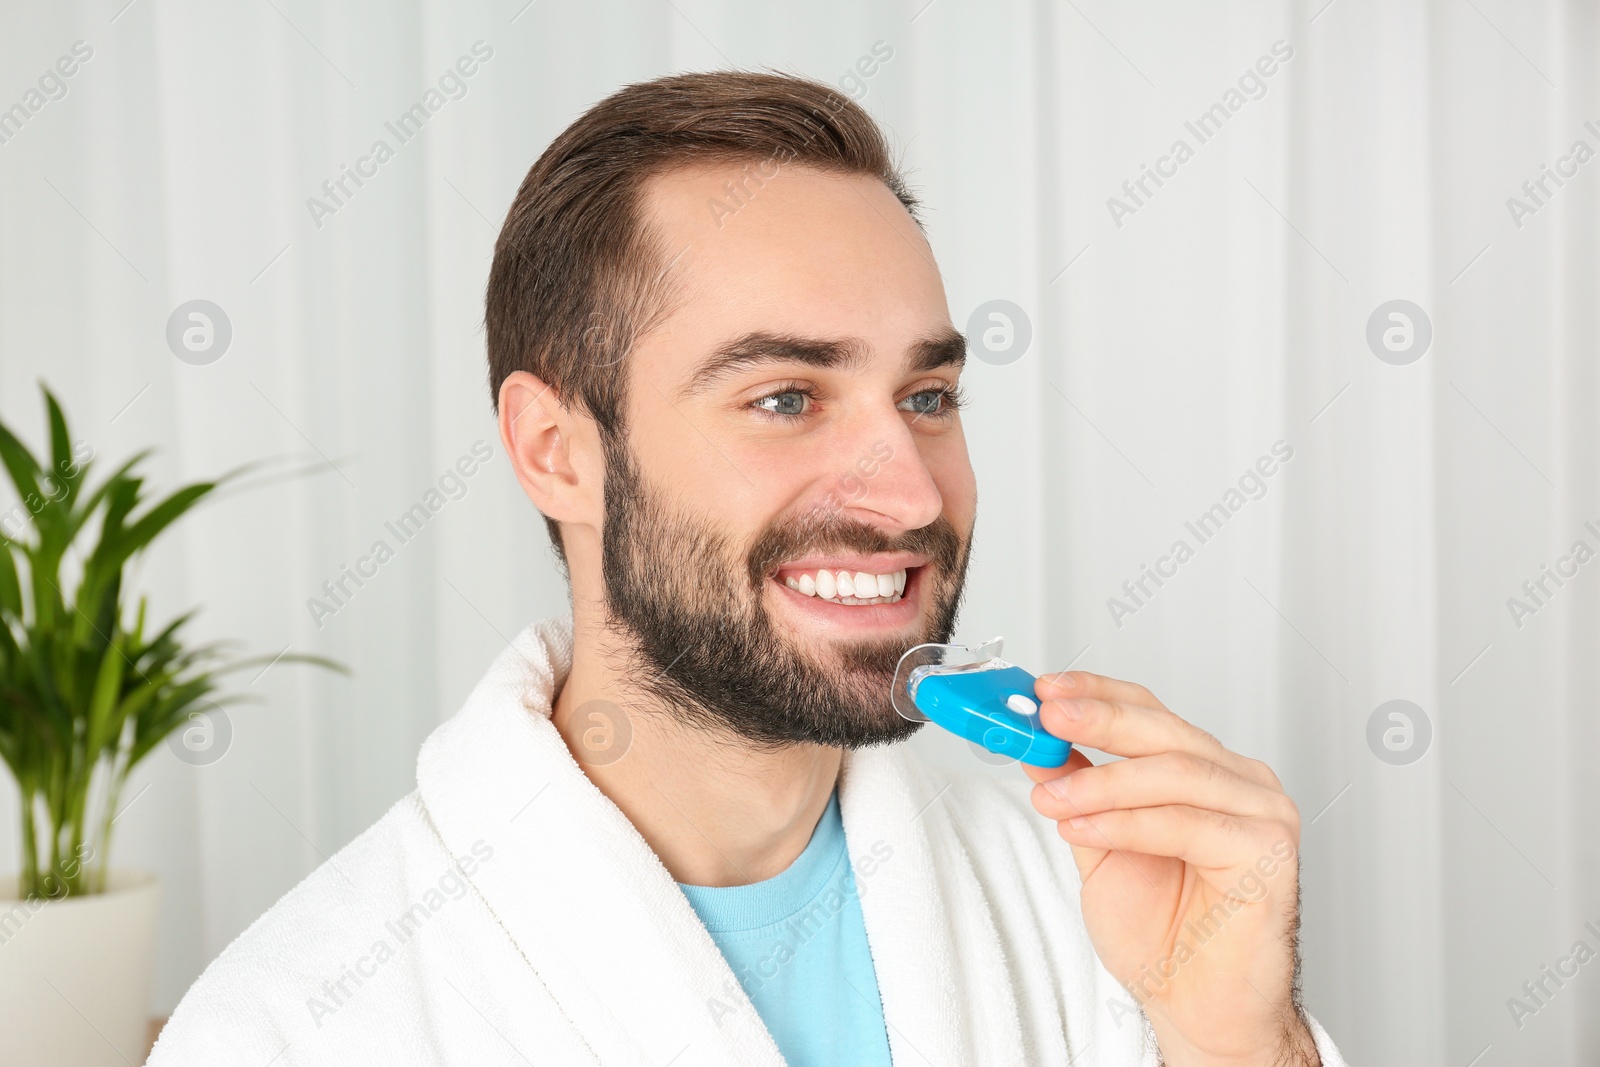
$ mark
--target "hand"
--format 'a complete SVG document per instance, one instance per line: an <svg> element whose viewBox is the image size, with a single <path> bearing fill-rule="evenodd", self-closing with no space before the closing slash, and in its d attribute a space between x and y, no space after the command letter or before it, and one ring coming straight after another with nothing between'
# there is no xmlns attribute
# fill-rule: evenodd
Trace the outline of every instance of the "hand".
<svg viewBox="0 0 1600 1067"><path fill-rule="evenodd" d="M1069 843L1082 880L1082 913L1092 942L1103 964L1141 1003L1154 1028L1167 1067L1198 1065L1317 1065L1320 1061L1298 1002L1299 811L1267 764L1228 751L1214 737L1173 714L1142 686L1075 670L1037 679L1043 728L1076 746L1063 768L1023 767L1036 783L1031 801ZM1127 758L1095 767L1078 744Z"/></svg>

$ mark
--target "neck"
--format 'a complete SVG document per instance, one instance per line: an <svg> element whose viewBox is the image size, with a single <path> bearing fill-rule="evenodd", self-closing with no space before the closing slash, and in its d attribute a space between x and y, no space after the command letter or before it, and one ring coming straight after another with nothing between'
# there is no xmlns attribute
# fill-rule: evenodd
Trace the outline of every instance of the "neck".
<svg viewBox="0 0 1600 1067"><path fill-rule="evenodd" d="M595 621L575 616L573 666L554 701L552 720L588 777L632 822L678 883L707 886L746 885L783 872L803 852L835 786L841 764L841 751L827 746L800 744L776 750L757 748L739 739L686 724L678 711L629 683L630 674L610 667L629 660L617 654L619 639ZM625 722L609 722L584 705L597 699L624 710ZM618 740L632 732L620 757L617 748L596 751L596 729Z"/></svg>

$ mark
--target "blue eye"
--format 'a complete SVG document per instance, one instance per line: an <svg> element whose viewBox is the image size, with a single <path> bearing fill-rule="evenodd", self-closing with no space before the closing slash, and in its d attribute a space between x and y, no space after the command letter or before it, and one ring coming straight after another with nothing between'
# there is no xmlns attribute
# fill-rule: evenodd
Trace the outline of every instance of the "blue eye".
<svg viewBox="0 0 1600 1067"><path fill-rule="evenodd" d="M793 389L786 389L756 400L755 405L768 413L781 416L798 416L803 413L806 403L811 397L809 390Z"/></svg>
<svg viewBox="0 0 1600 1067"><path fill-rule="evenodd" d="M904 409L911 411L919 417L947 418L964 405L964 399L957 386L948 386L921 391L910 396L901 402L903 406L907 404L913 405Z"/></svg>

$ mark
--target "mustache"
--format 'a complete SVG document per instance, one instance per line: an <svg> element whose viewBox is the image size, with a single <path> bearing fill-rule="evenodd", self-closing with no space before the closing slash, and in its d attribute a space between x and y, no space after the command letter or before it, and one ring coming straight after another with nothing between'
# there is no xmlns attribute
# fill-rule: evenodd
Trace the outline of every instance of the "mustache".
<svg viewBox="0 0 1600 1067"><path fill-rule="evenodd" d="M747 557L750 588L758 590L769 573L785 561L812 553L822 554L831 551L855 551L863 553L906 552L927 556L930 565L947 574L954 571L960 560L962 539L952 524L942 515L926 526L895 535L887 534L866 522L841 516L827 509L818 509L794 519L783 519L772 523L755 542Z"/></svg>

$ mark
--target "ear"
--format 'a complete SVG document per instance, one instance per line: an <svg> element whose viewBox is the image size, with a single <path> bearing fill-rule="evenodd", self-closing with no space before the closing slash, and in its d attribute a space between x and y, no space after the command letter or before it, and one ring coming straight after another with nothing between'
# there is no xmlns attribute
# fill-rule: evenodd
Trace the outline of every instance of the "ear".
<svg viewBox="0 0 1600 1067"><path fill-rule="evenodd" d="M597 433L563 404L555 389L530 372L514 371L503 380L498 395L499 437L523 490L542 514L561 523L592 524L601 511L601 488Z"/></svg>

